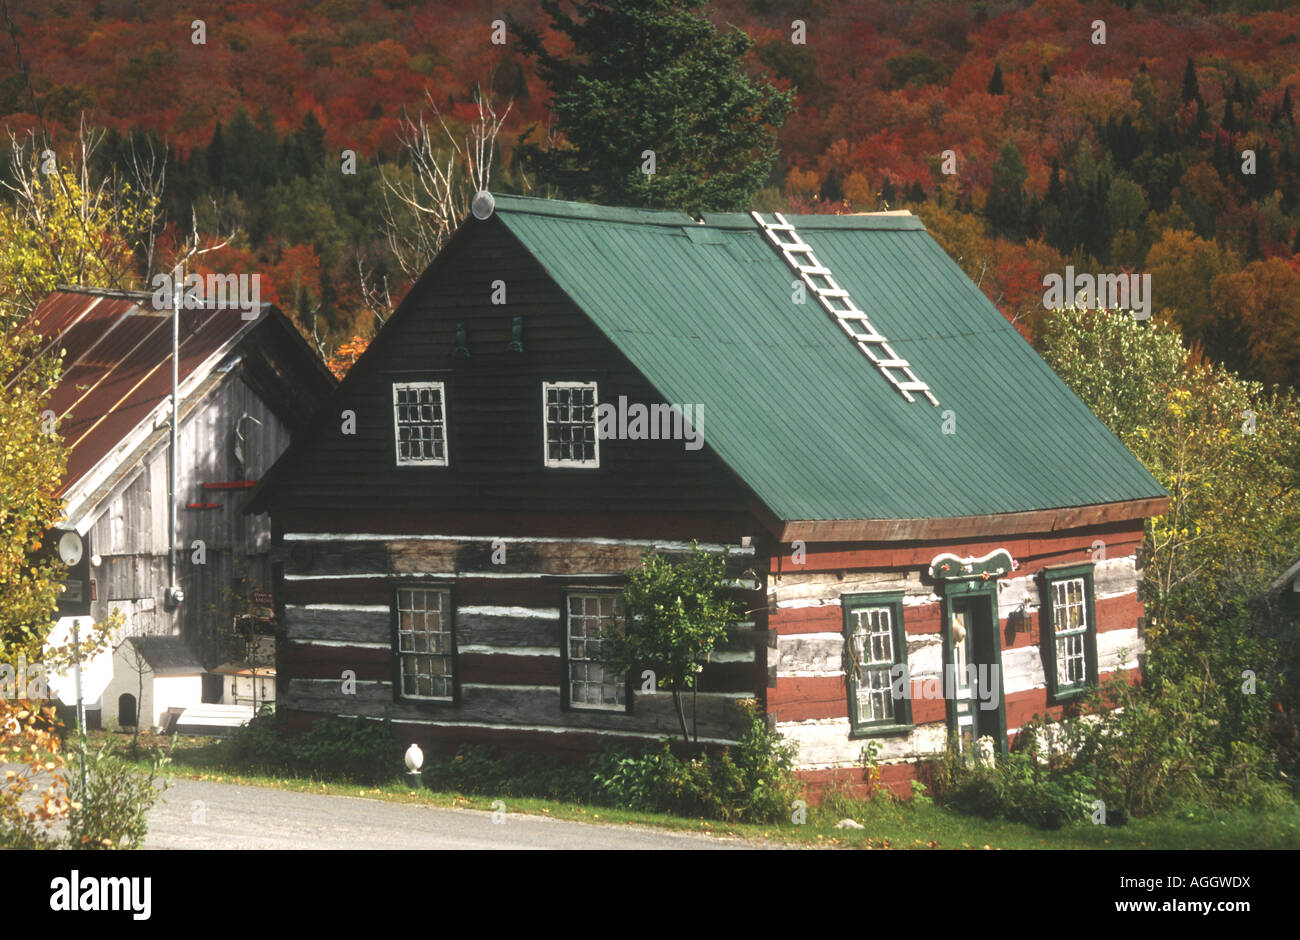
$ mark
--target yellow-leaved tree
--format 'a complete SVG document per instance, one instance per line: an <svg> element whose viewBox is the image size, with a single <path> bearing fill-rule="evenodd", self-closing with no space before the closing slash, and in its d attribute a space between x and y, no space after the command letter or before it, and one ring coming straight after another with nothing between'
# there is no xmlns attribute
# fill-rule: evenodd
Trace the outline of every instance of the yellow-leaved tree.
<svg viewBox="0 0 1300 940"><path fill-rule="evenodd" d="M157 154L139 155L133 150L128 157L127 180L115 169L107 175L95 175L91 159L105 132L83 126L66 159L40 144L33 133L24 141L10 134L11 161L0 204L0 317L11 323L27 316L59 284L125 289L140 285L139 275L149 276L153 264L154 238L161 222L162 164Z"/></svg>

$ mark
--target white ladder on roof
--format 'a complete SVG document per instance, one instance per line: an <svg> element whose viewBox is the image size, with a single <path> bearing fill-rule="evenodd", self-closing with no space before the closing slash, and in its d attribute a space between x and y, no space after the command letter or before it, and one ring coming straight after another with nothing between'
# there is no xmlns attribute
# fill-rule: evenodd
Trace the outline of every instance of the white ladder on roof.
<svg viewBox="0 0 1300 940"><path fill-rule="evenodd" d="M835 321L890 383L910 402L915 400L911 392L919 392L937 407L939 402L927 384L915 375L909 363L895 352L887 340L870 322L866 314L857 307L847 291L836 282L830 270L817 259L811 247L781 213L774 213L775 223L767 223L758 211L750 212L767 237ZM788 235L789 241L782 240L782 233Z"/></svg>

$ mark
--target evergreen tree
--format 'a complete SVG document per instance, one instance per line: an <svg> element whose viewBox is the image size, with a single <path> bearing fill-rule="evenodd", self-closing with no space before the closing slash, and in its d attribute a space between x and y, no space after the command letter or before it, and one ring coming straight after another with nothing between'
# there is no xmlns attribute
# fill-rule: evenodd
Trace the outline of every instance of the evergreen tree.
<svg viewBox="0 0 1300 940"><path fill-rule="evenodd" d="M1024 188L1027 172L1020 154L1015 145L1008 141L1002 148L998 158L993 167L992 180L985 207L985 214L995 234L1001 234L1019 241L1025 236L1026 210L1027 206Z"/></svg>
<svg viewBox="0 0 1300 940"><path fill-rule="evenodd" d="M224 183L225 160L225 154L222 124L218 122L213 132L212 138L207 151L207 164L208 178L213 188L220 189Z"/></svg>
<svg viewBox="0 0 1300 940"><path fill-rule="evenodd" d="M842 202L845 197L840 175L836 167L832 165L823 180L819 192L821 200L825 202Z"/></svg>
<svg viewBox="0 0 1300 940"><path fill-rule="evenodd" d="M988 93L994 95L1003 95L1005 92L1002 72L1000 67L1000 63L996 62L987 89Z"/></svg>
<svg viewBox="0 0 1300 940"><path fill-rule="evenodd" d="M1200 95L1196 72L1193 60L1189 57L1187 61L1182 84L1181 98L1184 103L1200 100Z"/></svg>
<svg viewBox="0 0 1300 940"><path fill-rule="evenodd" d="M563 143L545 150L524 136L516 155L566 196L619 205L680 208L688 211L744 209L766 180L777 155L776 134L790 110L794 95L780 92L766 80L751 80L741 64L753 41L737 28L720 33L705 15L705 0L579 0L571 17L557 0L542 0L552 30L568 38L573 51L562 56L547 49L539 32L511 20L521 51L536 58L538 74L552 94L551 110ZM653 153L654 172L649 171L649 151Z"/></svg>

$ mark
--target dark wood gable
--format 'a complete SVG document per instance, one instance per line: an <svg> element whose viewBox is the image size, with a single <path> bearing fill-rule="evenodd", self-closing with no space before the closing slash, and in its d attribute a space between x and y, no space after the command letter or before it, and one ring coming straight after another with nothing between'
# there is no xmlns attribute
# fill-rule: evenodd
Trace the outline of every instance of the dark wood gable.
<svg viewBox="0 0 1300 940"><path fill-rule="evenodd" d="M543 466L542 381L596 381L601 402L664 403L660 395L554 282L497 217L485 222L470 220L427 271L325 408L313 431L276 472L265 493L254 495L253 507L271 509L281 530L332 531L331 518L338 530L418 531L463 520L467 532L511 521L524 512L556 513L573 517L558 529L555 517L545 523L545 534L601 534L604 514L619 514L646 535L680 535L685 520L701 538L752 532L749 490L708 448L708 407L703 418L704 448L688 452L680 440L601 440L599 469L554 469ZM449 467L396 466L391 384L404 381L441 381L446 385ZM522 351L511 351L515 317L522 317ZM342 434L345 410L356 412L356 435ZM504 282L506 304L493 304L494 281ZM653 316L654 294L649 284L642 299ZM468 356L457 355L459 325Z"/></svg>

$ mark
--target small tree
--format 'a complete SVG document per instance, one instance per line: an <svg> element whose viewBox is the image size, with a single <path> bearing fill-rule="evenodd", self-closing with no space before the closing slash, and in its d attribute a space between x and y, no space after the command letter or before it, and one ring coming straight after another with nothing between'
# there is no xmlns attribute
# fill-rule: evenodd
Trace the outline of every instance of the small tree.
<svg viewBox="0 0 1300 940"><path fill-rule="evenodd" d="M671 689L684 741L690 741L683 705L683 692L696 686L699 672L718 642L725 638L728 624L739 618L739 605L726 595L725 571L727 555L704 552L696 544L691 558L676 563L654 553L647 553L640 568L631 570L624 595L626 621L623 629L606 636L612 666L633 671L644 667L654 670L658 687Z"/></svg>

